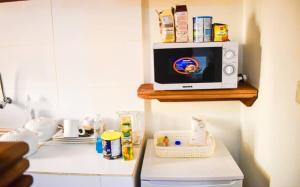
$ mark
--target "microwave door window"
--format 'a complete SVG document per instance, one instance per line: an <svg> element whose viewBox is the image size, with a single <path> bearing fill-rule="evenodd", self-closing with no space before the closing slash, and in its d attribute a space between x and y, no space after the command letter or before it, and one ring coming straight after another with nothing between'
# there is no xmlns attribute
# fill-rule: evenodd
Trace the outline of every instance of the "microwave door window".
<svg viewBox="0 0 300 187"><path fill-rule="evenodd" d="M154 67L155 81L162 84L183 83L199 83L222 82L222 47L208 47L206 48L186 48L164 49L154 49Z"/></svg>

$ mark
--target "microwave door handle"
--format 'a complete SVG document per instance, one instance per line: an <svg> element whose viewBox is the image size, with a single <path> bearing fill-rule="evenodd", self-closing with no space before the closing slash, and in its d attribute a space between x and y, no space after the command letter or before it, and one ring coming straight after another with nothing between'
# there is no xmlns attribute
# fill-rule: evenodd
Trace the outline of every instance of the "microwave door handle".
<svg viewBox="0 0 300 187"><path fill-rule="evenodd" d="M150 181L150 180L146 182L148 182L154 186L161 187L169 187L173 186L175 187L179 186L186 187L202 187L200 186L207 187L230 187L238 182L237 180L215 181L202 182L200 181Z"/></svg>

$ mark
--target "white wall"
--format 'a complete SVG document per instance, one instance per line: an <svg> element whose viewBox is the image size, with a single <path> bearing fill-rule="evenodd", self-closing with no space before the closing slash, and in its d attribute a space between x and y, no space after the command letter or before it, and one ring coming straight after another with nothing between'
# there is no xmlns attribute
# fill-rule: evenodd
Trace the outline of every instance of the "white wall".
<svg viewBox="0 0 300 187"><path fill-rule="evenodd" d="M261 1L245 0L244 13L244 69L250 76L250 82L259 88L259 97L253 107L250 108L242 107L242 128L241 165L246 178L245 182L245 186L250 187L264 187L268 186L275 187L298 187L300 183L300 152L298 144L300 141L300 105L295 102L297 81L300 80L300 63L299 59L300 43L300 36L298 32L300 28L299 22L300 16L300 1L296 0L283 0L271 1L265 0Z"/></svg>
<svg viewBox="0 0 300 187"><path fill-rule="evenodd" d="M146 124L149 136L153 134L154 131L162 129L190 129L190 120L193 115L200 115L205 117L210 122L209 129L215 136L223 140L236 160L237 162L239 157L240 135L240 102L236 101L216 102L171 102L164 103L153 100L153 101L145 101L146 120ZM229 25L230 39L233 41L242 42L242 18L243 2L240 0L209 0L178 0L174 1L168 0L144 0L142 3L143 25L144 57L144 76L145 82L150 82L153 80L152 73L152 52L151 47L154 42L160 42L160 37L159 32L158 17L155 10L160 10L174 6L177 4L186 4L188 9L189 19L189 32L191 41L192 39L192 17L202 15L212 15L215 22L227 23Z"/></svg>
<svg viewBox="0 0 300 187"><path fill-rule="evenodd" d="M102 113L108 124L115 124L116 110L143 110L143 101L136 96L136 89L143 80L141 17L141 3L137 0L112 0L108 1L100 0L83 1L79 0L33 0L21 2L0 3L0 68L8 96L12 97L14 104L0 111L0 126L11 127L20 127L25 123L24 108L24 100L27 94L31 97L38 116L51 116L59 118L83 118L85 114Z"/></svg>

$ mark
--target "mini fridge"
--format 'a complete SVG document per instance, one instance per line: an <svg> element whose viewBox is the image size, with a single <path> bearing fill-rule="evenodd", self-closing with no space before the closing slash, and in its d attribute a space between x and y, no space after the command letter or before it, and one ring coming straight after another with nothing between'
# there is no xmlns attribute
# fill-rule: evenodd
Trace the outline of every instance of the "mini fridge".
<svg viewBox="0 0 300 187"><path fill-rule="evenodd" d="M217 140L214 154L210 157L206 158L163 158L156 156L153 139L148 140L144 157L141 174L141 187L242 187L243 179L245 177L227 149L222 142Z"/></svg>

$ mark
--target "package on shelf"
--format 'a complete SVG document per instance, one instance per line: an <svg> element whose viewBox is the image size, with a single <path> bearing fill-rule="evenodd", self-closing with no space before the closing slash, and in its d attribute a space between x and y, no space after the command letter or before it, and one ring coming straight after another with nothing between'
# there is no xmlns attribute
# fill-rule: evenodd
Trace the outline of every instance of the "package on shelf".
<svg viewBox="0 0 300 187"><path fill-rule="evenodd" d="M188 14L186 5L177 5L175 11L174 16L175 20L176 42L188 42Z"/></svg>
<svg viewBox="0 0 300 187"><path fill-rule="evenodd" d="M161 38L162 42L166 42L167 43L171 42L175 42L175 31L174 14L174 8L170 8L165 10L159 12L159 11L156 10L157 13L159 17L159 22Z"/></svg>
<svg viewBox="0 0 300 187"><path fill-rule="evenodd" d="M213 41L216 42L222 42L229 41L228 32L228 26L227 24L215 23L213 25Z"/></svg>

